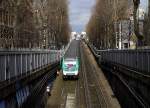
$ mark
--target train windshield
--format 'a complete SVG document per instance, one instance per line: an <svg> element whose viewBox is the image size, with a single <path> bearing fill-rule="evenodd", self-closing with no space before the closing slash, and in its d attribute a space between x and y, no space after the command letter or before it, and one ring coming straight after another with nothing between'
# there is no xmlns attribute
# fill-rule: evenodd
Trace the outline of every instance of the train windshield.
<svg viewBox="0 0 150 108"><path fill-rule="evenodd" d="M78 70L78 66L77 59L67 59L63 61L63 70L66 71L74 71Z"/></svg>
<svg viewBox="0 0 150 108"><path fill-rule="evenodd" d="M76 71L77 69L75 64L64 64L64 71Z"/></svg>

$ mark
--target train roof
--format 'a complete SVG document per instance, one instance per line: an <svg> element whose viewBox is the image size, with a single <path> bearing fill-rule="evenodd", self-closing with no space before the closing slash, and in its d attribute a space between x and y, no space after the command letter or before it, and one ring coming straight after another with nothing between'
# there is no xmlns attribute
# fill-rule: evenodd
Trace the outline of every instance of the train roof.
<svg viewBox="0 0 150 108"><path fill-rule="evenodd" d="M72 59L71 58L77 59L75 58L79 57L79 54L80 42L79 40L73 40L70 45L64 57L64 59L68 58Z"/></svg>

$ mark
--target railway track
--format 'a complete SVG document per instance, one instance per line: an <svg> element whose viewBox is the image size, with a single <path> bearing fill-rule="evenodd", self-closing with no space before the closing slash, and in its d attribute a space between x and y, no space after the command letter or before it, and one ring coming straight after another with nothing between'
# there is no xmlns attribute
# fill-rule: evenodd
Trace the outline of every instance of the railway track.
<svg viewBox="0 0 150 108"><path fill-rule="evenodd" d="M60 92L55 92L57 98L54 97L50 99L53 100L55 100L48 106L52 106L53 103L54 103L57 108L59 107L60 108L120 108L117 102L112 99L111 97L113 93L112 93L110 88L109 87L107 82L106 81L102 82L104 80L106 80L104 76L101 76L101 74L99 74L100 70L95 64L96 63L92 57L93 56L91 56L87 54L91 54L85 45L84 47L83 44L80 44L79 53L80 51L79 57L81 58L80 61L80 66L79 79L77 80L73 80L69 79L65 81L63 81L61 74L60 75L61 78L58 80L56 80L61 82L57 83L55 90ZM60 91L56 89L61 89ZM81 51L80 49L81 47ZM92 59L92 63L91 61ZM94 61L94 65L93 63ZM110 99L112 100L109 100Z"/></svg>
<svg viewBox="0 0 150 108"><path fill-rule="evenodd" d="M67 108L69 107L67 106L72 104L72 106L71 108L104 108L108 108L107 103L106 99L105 101L105 96L102 89L99 85L100 82L96 76L96 71L92 66L88 59L86 59L86 56L83 48L80 54L81 54L80 69L80 75L79 80L68 80L63 82L63 86L62 93L61 98L62 96L62 101L60 107L61 108ZM71 101L70 101L69 97L70 98L71 96Z"/></svg>
<svg viewBox="0 0 150 108"><path fill-rule="evenodd" d="M88 60L84 51L84 49L81 50L84 52L81 52L82 64L82 72L84 81L85 95L86 100L87 108L108 108L107 102L105 98L105 94L104 96L102 88L99 85L100 82L99 81L96 75L98 74L96 74L96 70L95 70L93 66L92 68L90 61Z"/></svg>
<svg viewBox="0 0 150 108"><path fill-rule="evenodd" d="M76 103L77 99L78 95L77 97L79 91L78 90L78 81L76 80L72 80L68 79L68 80L63 81L63 87L61 91L61 97L60 95L61 99L61 103L59 108L71 108L69 107L73 108L77 108L77 101Z"/></svg>

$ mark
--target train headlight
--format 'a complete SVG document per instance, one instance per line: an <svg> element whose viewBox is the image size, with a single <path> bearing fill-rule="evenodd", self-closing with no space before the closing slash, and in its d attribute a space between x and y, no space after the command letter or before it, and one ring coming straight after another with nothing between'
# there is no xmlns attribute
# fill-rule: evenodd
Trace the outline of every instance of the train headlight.
<svg viewBox="0 0 150 108"><path fill-rule="evenodd" d="M78 75L78 72L75 72L75 75Z"/></svg>
<svg viewBox="0 0 150 108"><path fill-rule="evenodd" d="M47 86L46 91L49 92L50 92L50 88L51 87Z"/></svg>
<svg viewBox="0 0 150 108"><path fill-rule="evenodd" d="M63 75L66 75L66 72L63 72Z"/></svg>

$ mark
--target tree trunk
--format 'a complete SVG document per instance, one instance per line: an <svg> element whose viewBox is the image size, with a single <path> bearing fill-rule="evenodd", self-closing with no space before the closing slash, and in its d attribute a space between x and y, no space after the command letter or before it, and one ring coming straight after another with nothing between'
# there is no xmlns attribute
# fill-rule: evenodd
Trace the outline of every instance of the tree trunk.
<svg viewBox="0 0 150 108"><path fill-rule="evenodd" d="M133 0L134 4L134 10L133 14L134 20L134 31L136 36L138 40L137 41L137 46L142 46L143 44L143 37L139 32L139 25L137 17L137 12L140 2L140 0ZM138 15L138 17L139 17L139 16Z"/></svg>

